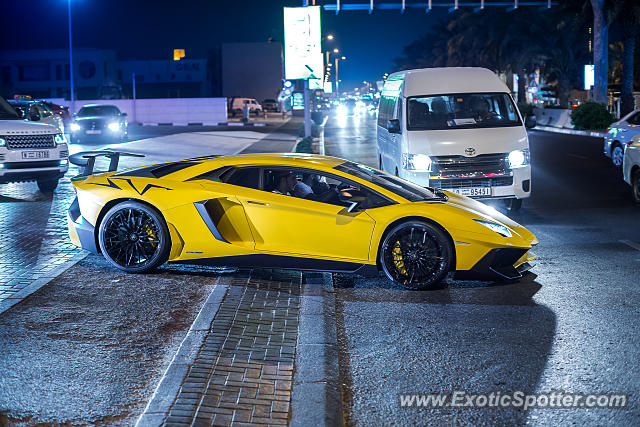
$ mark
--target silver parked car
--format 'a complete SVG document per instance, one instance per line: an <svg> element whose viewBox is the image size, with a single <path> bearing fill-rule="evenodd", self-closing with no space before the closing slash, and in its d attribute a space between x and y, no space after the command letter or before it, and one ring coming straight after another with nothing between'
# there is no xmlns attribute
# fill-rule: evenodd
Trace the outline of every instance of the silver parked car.
<svg viewBox="0 0 640 427"><path fill-rule="evenodd" d="M631 141L633 137L640 134L640 110L636 110L627 115L617 122L611 124L604 139L604 154L612 159L613 164L617 167L621 167L623 163L623 159L626 145Z"/></svg>

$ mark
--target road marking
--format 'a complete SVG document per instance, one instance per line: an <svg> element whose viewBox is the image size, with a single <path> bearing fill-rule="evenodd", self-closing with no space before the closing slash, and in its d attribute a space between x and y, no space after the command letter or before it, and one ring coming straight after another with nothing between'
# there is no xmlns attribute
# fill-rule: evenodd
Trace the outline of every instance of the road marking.
<svg viewBox="0 0 640 427"><path fill-rule="evenodd" d="M639 251L640 251L640 244L629 240L619 240L619 242L624 244L630 247Z"/></svg>

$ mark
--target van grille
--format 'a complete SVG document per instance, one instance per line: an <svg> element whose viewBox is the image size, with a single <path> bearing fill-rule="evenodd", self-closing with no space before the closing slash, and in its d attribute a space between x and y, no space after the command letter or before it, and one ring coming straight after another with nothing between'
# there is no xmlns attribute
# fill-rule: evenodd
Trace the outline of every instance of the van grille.
<svg viewBox="0 0 640 427"><path fill-rule="evenodd" d="M54 135L9 135L1 137L6 140L7 148L12 149L44 148L55 148L55 144Z"/></svg>
<svg viewBox="0 0 640 427"><path fill-rule="evenodd" d="M508 164L508 157L506 153L500 153L496 154L482 154L474 157L456 156L436 156L432 157L433 165L433 170L431 175L442 179L454 178L489 177L499 175L511 175L511 171Z"/></svg>
<svg viewBox="0 0 640 427"><path fill-rule="evenodd" d="M509 177L489 178L461 179L435 179L429 180L429 186L431 187L445 189L445 190L452 189L483 187L512 186L513 182L513 176L507 176Z"/></svg>

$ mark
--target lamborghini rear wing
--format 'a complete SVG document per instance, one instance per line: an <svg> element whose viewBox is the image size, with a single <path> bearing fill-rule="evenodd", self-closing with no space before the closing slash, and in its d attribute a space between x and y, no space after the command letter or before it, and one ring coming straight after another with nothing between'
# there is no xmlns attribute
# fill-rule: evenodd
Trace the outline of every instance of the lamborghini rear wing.
<svg viewBox="0 0 640 427"><path fill-rule="evenodd" d="M144 155L124 152L103 150L101 151L86 151L77 153L70 156L69 159L70 163L81 167L80 175L85 176L92 175L96 158L103 156L109 158L110 162L108 172L116 171L118 166L119 160L121 156L138 157L145 157Z"/></svg>

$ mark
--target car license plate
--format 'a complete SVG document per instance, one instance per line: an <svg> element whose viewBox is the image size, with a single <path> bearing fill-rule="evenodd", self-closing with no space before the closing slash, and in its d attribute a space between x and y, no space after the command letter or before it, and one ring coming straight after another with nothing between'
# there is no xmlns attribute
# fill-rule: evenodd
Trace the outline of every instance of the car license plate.
<svg viewBox="0 0 640 427"><path fill-rule="evenodd" d="M102 130L98 130L100 129L96 130L86 130L86 134L101 134L102 132Z"/></svg>
<svg viewBox="0 0 640 427"><path fill-rule="evenodd" d="M466 188L452 189L448 191L450 191L457 194L469 197L491 196L492 192L491 187L476 187L472 188Z"/></svg>
<svg viewBox="0 0 640 427"><path fill-rule="evenodd" d="M49 152L47 151L26 151L22 152L22 158L25 159L44 159L49 158Z"/></svg>

